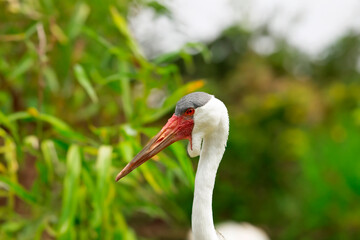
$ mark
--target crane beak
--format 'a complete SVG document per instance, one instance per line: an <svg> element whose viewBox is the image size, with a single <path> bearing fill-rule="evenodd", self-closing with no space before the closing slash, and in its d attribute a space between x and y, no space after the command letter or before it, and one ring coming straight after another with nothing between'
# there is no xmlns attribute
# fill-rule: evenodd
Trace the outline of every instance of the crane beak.
<svg viewBox="0 0 360 240"><path fill-rule="evenodd" d="M191 135L194 124L193 119L182 116L178 116L174 114L168 121L166 125L162 128L160 132L150 140L147 144L125 167L117 176L116 178L116 182L125 176L158 153L165 148L175 142L184 139L188 139L191 143Z"/></svg>

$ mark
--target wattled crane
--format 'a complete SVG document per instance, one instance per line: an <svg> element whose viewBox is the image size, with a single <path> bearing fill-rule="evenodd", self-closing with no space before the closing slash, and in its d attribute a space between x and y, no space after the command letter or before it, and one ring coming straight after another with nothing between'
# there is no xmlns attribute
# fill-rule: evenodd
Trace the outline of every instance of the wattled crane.
<svg viewBox="0 0 360 240"><path fill-rule="evenodd" d="M223 102L213 96L203 92L195 92L187 95L180 99L176 106L175 112L158 134L150 140L150 141L116 177L117 181L148 160L166 147L179 140L185 139L189 140L187 150L190 157L200 156L199 162L195 179L195 185L192 212L192 227L193 239L198 240L215 240L224 239L222 234L216 231L213 221L212 206L212 197L216 174L218 167L224 153L229 133L229 119L227 109ZM234 236L229 235L228 239L251 240L269 240L264 232L248 224L247 230L254 233L252 238L245 237L250 235L243 235L239 232L234 231L238 235ZM234 230L237 226L240 232L241 225L233 224Z"/></svg>

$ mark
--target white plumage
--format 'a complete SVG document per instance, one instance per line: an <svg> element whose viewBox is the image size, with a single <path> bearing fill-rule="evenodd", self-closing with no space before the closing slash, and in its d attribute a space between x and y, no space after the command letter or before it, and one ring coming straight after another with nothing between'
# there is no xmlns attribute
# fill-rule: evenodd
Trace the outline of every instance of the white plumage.
<svg viewBox="0 0 360 240"><path fill-rule="evenodd" d="M230 240L269 240L269 238L263 230L252 225L248 223L239 223L230 221L228 222L224 222L217 225L216 226L216 231L217 229L219 239ZM189 231L187 239L190 240L195 240L193 236L191 231Z"/></svg>
<svg viewBox="0 0 360 240"><path fill-rule="evenodd" d="M194 240L219 240L222 236L227 240L269 240L264 231L247 223L226 222L218 225L216 231L213 223L212 208L212 197L216 174L220 162L224 153L229 131L229 119L226 106L219 100L212 96L210 101L203 106L196 109L194 116L194 127L192 133L192 151L189 143L188 150L190 157L200 156L198 167L196 175L192 216L192 231L194 236Z"/></svg>
<svg viewBox="0 0 360 240"><path fill-rule="evenodd" d="M239 224L231 222L218 225L218 233L216 230L213 222L212 203L212 198L217 170L222 159L228 138L229 130L229 118L226 106L219 100L213 96L202 92L198 92L189 94L180 99L177 104L174 115L169 119L167 123L156 136L151 139L150 141L118 175L116 178L117 181L126 175L165 148L174 142L184 139L188 139L189 143L187 149L190 157L200 156L195 181L194 195L192 213L192 239L197 240L218 240L222 239L233 240L267 240L269 239L263 231L247 223Z"/></svg>

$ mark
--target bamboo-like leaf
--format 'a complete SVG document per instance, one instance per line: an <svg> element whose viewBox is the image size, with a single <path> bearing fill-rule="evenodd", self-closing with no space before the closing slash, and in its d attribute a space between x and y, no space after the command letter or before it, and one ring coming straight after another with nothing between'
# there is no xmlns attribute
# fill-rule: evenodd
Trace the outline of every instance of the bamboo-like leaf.
<svg viewBox="0 0 360 240"><path fill-rule="evenodd" d="M85 26L83 28L84 35L85 34L96 41L97 42L101 45L106 48L106 50L117 56L121 58L125 57L127 53L126 52L123 48L119 47L117 47L108 41L108 40L101 36L96 32L92 29L88 28ZM118 79L119 78L115 79L118 80Z"/></svg>
<svg viewBox="0 0 360 240"><path fill-rule="evenodd" d="M19 62L11 73L10 72L9 78L13 79L18 77L23 74L27 71L33 66L34 62L33 56L29 55L27 56L26 56Z"/></svg>
<svg viewBox="0 0 360 240"><path fill-rule="evenodd" d="M18 111L20 112L11 113L13 114L8 115L8 120L11 121L16 121L18 120L31 118L31 116L28 112L22 111Z"/></svg>
<svg viewBox="0 0 360 240"><path fill-rule="evenodd" d="M110 9L110 11L113 21L120 32L127 38L131 37L130 36L130 32L127 25L126 21L122 16L113 5Z"/></svg>
<svg viewBox="0 0 360 240"><path fill-rule="evenodd" d="M20 219L16 221L10 221L3 223L2 224L0 228L1 229L0 232L1 233L14 233L18 231L22 228L24 227L24 226L27 222L28 221L24 219ZM1 237L1 234L0 235Z"/></svg>
<svg viewBox="0 0 360 240"><path fill-rule="evenodd" d="M110 49L114 48L114 47L108 40L101 36L96 32L92 29L85 26L84 25L83 32L84 33L88 36L95 40L103 46L109 50Z"/></svg>
<svg viewBox="0 0 360 240"><path fill-rule="evenodd" d="M155 58L154 61L157 64L168 63L173 62L180 58L178 50L177 52L172 52L163 54Z"/></svg>
<svg viewBox="0 0 360 240"><path fill-rule="evenodd" d="M3 153L7 164L7 168L10 175L11 175L11 179L15 179L17 177L15 177L19 167L18 164L17 158L16 145L12 138L8 135L6 131L1 128L0 129L0 135L3 139L3 144L0 149L1 149L0 153Z"/></svg>
<svg viewBox="0 0 360 240"><path fill-rule="evenodd" d="M162 152L158 153L159 158L161 159L161 163L165 165L168 169L181 169L181 173L185 177L181 178L184 182L186 184L192 187L193 187L195 178L194 175L194 171L192 166L191 159L187 156L186 149L183 145L184 144L176 142L169 146L169 148L174 154L180 164L180 165L175 161ZM142 128L140 132L144 132L147 136L151 137L155 135L158 131L158 129L156 128ZM166 182L162 183L161 180L158 180L159 184L161 184L162 187L167 189L168 186L167 186ZM151 171L155 171L152 168Z"/></svg>
<svg viewBox="0 0 360 240"><path fill-rule="evenodd" d="M134 232L127 225L124 216L120 213L122 212L118 212L114 213L114 218L118 227L115 231L116 240L117 239L135 240L137 239Z"/></svg>
<svg viewBox="0 0 360 240"><path fill-rule="evenodd" d="M69 125L60 119L54 116L42 113L38 113L40 114L33 116L36 118L43 121L48 123L52 125L58 132L66 137L70 137L75 140L81 141L85 140L85 137L79 133L74 131Z"/></svg>
<svg viewBox="0 0 360 240"><path fill-rule="evenodd" d="M37 26L38 22L36 22L30 26L25 32L25 36L27 40L28 39L33 36L33 33L34 35L37 31Z"/></svg>
<svg viewBox="0 0 360 240"><path fill-rule="evenodd" d="M79 133L74 131L70 126L60 119L51 115L45 114L41 113L43 114L39 114L39 115L37 118L50 124L56 129L57 129L59 133L61 133L66 136L81 141L85 139L86 138Z"/></svg>
<svg viewBox="0 0 360 240"><path fill-rule="evenodd" d="M191 161L191 159L187 156L186 149L181 143L175 143L171 145L170 148L178 160L180 164L180 166L186 177L188 181L187 183L192 187L194 186L195 176L193 168Z"/></svg>
<svg viewBox="0 0 360 240"><path fill-rule="evenodd" d="M189 72L193 72L194 70L194 66L193 59L192 55L191 55L184 51L182 51L181 50L180 55L183 60L187 71Z"/></svg>
<svg viewBox="0 0 360 240"><path fill-rule="evenodd" d="M47 87L48 85L50 89L53 93L56 93L59 89L59 83L55 72L52 68L48 67L45 67L43 71L45 78Z"/></svg>
<svg viewBox="0 0 360 240"><path fill-rule="evenodd" d="M203 43L197 42L193 42L195 43L187 43L185 46L185 48L190 48L195 50L199 52L200 52L206 63L210 62L211 58L212 57L211 52L207 46Z"/></svg>
<svg viewBox="0 0 360 240"><path fill-rule="evenodd" d="M161 194L163 191L161 187L157 181L156 180L154 176L152 171L151 170L151 166L150 168L149 164L144 164L139 168L142 173L144 176L146 180L154 190L157 194Z"/></svg>
<svg viewBox="0 0 360 240"><path fill-rule="evenodd" d="M73 228L74 220L78 203L79 184L81 168L81 155L79 146L75 145L71 145L69 149L66 158L66 170L67 170L64 182L63 196L61 214L58 227L60 239L66 239L71 229Z"/></svg>
<svg viewBox="0 0 360 240"><path fill-rule="evenodd" d="M42 113L40 113L34 108L29 108L27 112L17 112L12 114L8 116L8 120L11 122L19 120L31 119L32 118L38 119L48 123L54 127L58 132L66 137L70 137L75 140L82 141L86 138L79 133L74 131L70 126L60 119L54 116Z"/></svg>
<svg viewBox="0 0 360 240"><path fill-rule="evenodd" d="M98 98L94 89L91 84L89 79L85 71L81 65L77 64L74 68L75 74L76 77L81 86L83 87L93 102L96 103L98 102Z"/></svg>
<svg viewBox="0 0 360 240"><path fill-rule="evenodd" d="M17 127L16 123L11 122L11 121L8 116L5 116L0 110L0 124L1 124L8 128L10 131L15 140L15 142L17 142L19 141L19 137L17 129Z"/></svg>
<svg viewBox="0 0 360 240"><path fill-rule="evenodd" d="M21 199L25 201L26 202L33 204L37 202L37 200L35 196L31 193L26 190L19 184L3 176L0 176L0 182L7 185L9 189L10 190Z"/></svg>
<svg viewBox="0 0 360 240"><path fill-rule="evenodd" d="M134 151L131 142L125 140L121 142L120 143L120 148L122 156L122 159L125 160L126 163L130 162L134 156Z"/></svg>
<svg viewBox="0 0 360 240"><path fill-rule="evenodd" d="M23 119L28 119L33 118L33 117L43 121L47 122L60 130L65 131L72 131L70 127L64 122L58 118L55 117L51 115L40 113L34 108L29 108L27 112L17 112L13 114L9 115L9 117L8 117L10 121L15 121Z"/></svg>
<svg viewBox="0 0 360 240"><path fill-rule="evenodd" d="M203 87L205 83L204 80L199 80L191 82L181 87L170 96L166 99L162 107L154 112L151 113L147 115L146 114L142 120L143 124L155 121L157 120L173 109L180 98L187 94L195 91Z"/></svg>
<svg viewBox="0 0 360 240"><path fill-rule="evenodd" d="M96 204L93 222L93 226L96 227L100 225L102 221L105 221L107 211L108 207L106 204L105 200L107 196L110 182L110 173L109 175L111 165L112 155L112 146L102 146L99 148L98 155L96 165L96 177L97 175L96 189L96 193L97 191L95 203Z"/></svg>
<svg viewBox="0 0 360 240"><path fill-rule="evenodd" d="M88 5L83 2L81 2L81 3L77 5L75 10L73 11L74 13L72 18L68 26L68 34L67 34L71 39L75 37L80 33L81 29L85 22L90 12L90 9Z"/></svg>
<svg viewBox="0 0 360 240"><path fill-rule="evenodd" d="M68 43L68 38L64 32L60 27L60 26L55 23L54 23L50 25L50 30L52 34L61 44L65 44ZM73 33L72 33L73 35L75 34Z"/></svg>
<svg viewBox="0 0 360 240"><path fill-rule="evenodd" d="M7 204L9 207L11 209L15 207L15 195L22 197L26 201L31 202L31 198L26 192L17 182L17 172L19 168L16 149L16 145L12 138L10 137L4 129L0 128L0 136L2 143L0 147L0 151L3 155L6 163L7 168L6 171L8 178L3 178L1 182L7 184L8 193L7 196ZM0 184L1 186L5 184Z"/></svg>
<svg viewBox="0 0 360 240"><path fill-rule="evenodd" d="M109 180L109 170L111 165L112 147L110 146L102 146L99 148L97 162L96 161L97 176L98 180L97 182L99 191L105 187L105 183L108 178Z"/></svg>
<svg viewBox="0 0 360 240"><path fill-rule="evenodd" d="M58 158L55 147L53 141L49 140L44 140L41 144L41 148L44 158L47 169L47 179L50 183L53 181L54 175L53 163L56 162L58 162Z"/></svg>
<svg viewBox="0 0 360 240"><path fill-rule="evenodd" d="M170 17L171 17L171 13L169 9L162 4L157 1L148 1L150 2L146 2L146 5L154 10L159 16L163 16L166 15Z"/></svg>
<svg viewBox="0 0 360 240"><path fill-rule="evenodd" d="M141 54L139 50L139 48L136 43L131 36L127 23L125 19L118 11L114 6L110 6L110 11L113 21L120 32L125 38L128 46L135 55L140 62L144 62L145 61Z"/></svg>

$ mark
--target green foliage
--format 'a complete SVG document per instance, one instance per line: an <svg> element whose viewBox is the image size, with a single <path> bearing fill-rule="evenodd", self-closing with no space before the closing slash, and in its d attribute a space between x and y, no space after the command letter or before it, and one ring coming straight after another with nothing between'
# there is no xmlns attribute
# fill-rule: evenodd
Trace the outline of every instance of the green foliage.
<svg viewBox="0 0 360 240"><path fill-rule="evenodd" d="M359 234L360 225L358 201L360 197L359 188L360 177L359 172L360 114L360 95L359 70L354 60L360 45L359 36L352 34L337 41L324 55L322 59L312 60L280 41L276 52L267 56L259 56L250 49L245 48L251 39L251 33L233 28L209 45L214 57L209 66L205 68L200 58L195 58L195 64L200 67L197 72L189 77L200 75L217 81L210 82L216 95L226 103L230 116L230 133L228 146L219 170L214 196L214 216L217 221L229 219L254 223L263 227L273 239L356 239ZM217 52L223 45L231 50L220 53L228 55L219 62L222 56L216 56Z"/></svg>
<svg viewBox="0 0 360 240"><path fill-rule="evenodd" d="M146 140L157 133L161 124L169 117L179 97L204 87L204 80L183 82L183 79L209 79L208 88L228 106L230 117L230 135L227 150L219 170L214 195L214 216L216 223L225 220L248 221L264 228L273 239L356 239L360 234L359 206L360 190L359 158L360 128L360 91L358 62L359 36L353 33L341 39L315 60L308 57L287 45L282 39L274 39L277 50L267 56L256 55L249 47L252 38L267 33L263 31L252 33L236 27L228 29L220 38L207 45L192 43L177 52L161 55L150 61L144 58L127 25L126 19L131 1L57 1L29 1L9 1L0 3L0 166L0 239L183 239L189 226L194 178L194 169L182 143L175 143L116 184L114 180L116 175L141 149ZM172 15L163 5L154 1L143 1L143 5L152 9L158 14Z"/></svg>
<svg viewBox="0 0 360 240"><path fill-rule="evenodd" d="M0 33L1 42L0 79L0 140L1 145L0 170L0 239L138 239L128 221L136 221L138 215L144 214L154 219L158 218L171 222L184 223L189 220L179 202L168 205L175 211L166 211L160 206L164 199L170 199L183 192L191 193L194 181L194 171L182 144L176 144L130 175L119 183L115 183L115 175L141 149L143 136L149 137L159 130L159 125L153 122L161 122L170 114L179 98L202 87L205 83L201 80L183 84L177 65L165 60L160 63L151 63L143 57L127 26L126 16L130 2L126 1L112 6L110 2L59 2L55 5L49 1L1 2L1 22L6 22ZM149 4L161 10L159 4ZM182 53L181 57L192 58Z"/></svg>

